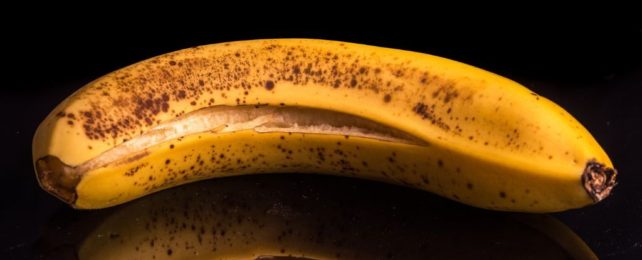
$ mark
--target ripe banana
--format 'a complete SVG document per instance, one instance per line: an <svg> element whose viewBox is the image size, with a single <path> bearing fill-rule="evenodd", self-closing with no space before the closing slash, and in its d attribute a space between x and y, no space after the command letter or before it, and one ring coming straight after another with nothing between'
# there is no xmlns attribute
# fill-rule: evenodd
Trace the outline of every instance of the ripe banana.
<svg viewBox="0 0 642 260"><path fill-rule="evenodd" d="M293 259L489 259L514 259L525 257L532 259L597 259L589 247L567 227L550 216L491 212L447 203L434 196L418 196L416 191L392 189L385 189L380 185L342 181L330 178L277 175L252 178L232 178L196 183L158 193L120 208L98 223L78 245L78 259L272 259L287 256L298 257ZM419 197L421 201L412 200Z"/></svg>
<svg viewBox="0 0 642 260"><path fill-rule="evenodd" d="M292 172L336 174L390 182L426 190L472 206L504 211L551 212L586 206L606 198L615 184L616 172L608 156L585 128L564 110L552 102L505 78L465 64L425 54L342 42L304 39L274 39L233 42L196 47L151 58L108 74L86 85L57 106L38 128L33 140L33 159L39 182L44 189L77 208L101 208L115 205L170 187L207 178L254 173Z"/></svg>

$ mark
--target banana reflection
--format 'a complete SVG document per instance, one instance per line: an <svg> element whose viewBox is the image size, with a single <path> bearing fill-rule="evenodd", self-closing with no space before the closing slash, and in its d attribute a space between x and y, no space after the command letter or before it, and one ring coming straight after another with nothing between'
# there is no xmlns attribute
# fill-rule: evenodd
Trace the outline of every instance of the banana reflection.
<svg viewBox="0 0 642 260"><path fill-rule="evenodd" d="M546 215L520 215L486 211L459 205L427 193L394 186L335 177L313 176L271 175L237 177L199 182L165 191L101 213L108 216L97 218L94 213L85 222L77 221L71 225L91 227L92 231L74 249L75 258L84 259L279 259L283 256L306 257L302 259L477 259L481 258L522 259L595 259L595 255L568 227Z"/></svg>

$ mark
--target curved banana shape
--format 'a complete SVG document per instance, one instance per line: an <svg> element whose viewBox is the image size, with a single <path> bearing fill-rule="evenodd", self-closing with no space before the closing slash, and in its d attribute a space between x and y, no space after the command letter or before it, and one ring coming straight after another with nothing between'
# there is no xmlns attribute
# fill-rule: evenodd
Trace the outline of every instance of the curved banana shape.
<svg viewBox="0 0 642 260"><path fill-rule="evenodd" d="M271 259L266 256L278 257L289 256L305 259L426 259L430 258L447 259L487 258L492 259L516 259L522 257L538 259L597 259L584 242L567 227L550 216L518 215L491 212L453 205L426 194L418 203L416 191L398 192L394 189L382 189L381 185L341 181L334 178L294 178L283 176L272 178L229 178L213 182L201 182L166 191L120 208L104 220L77 246L79 259Z"/></svg>
<svg viewBox="0 0 642 260"><path fill-rule="evenodd" d="M173 186L206 178L254 173L289 172L324 173L378 180L424 189L473 206L504 211L550 212L585 206L606 198L615 184L616 173L607 155L586 129L562 108L510 80L468 65L425 54L342 42L302 39L277 39L233 42L196 47L159 56L110 73L86 85L57 106L38 128L33 141L33 158L40 186L76 208L101 208L115 205Z"/></svg>

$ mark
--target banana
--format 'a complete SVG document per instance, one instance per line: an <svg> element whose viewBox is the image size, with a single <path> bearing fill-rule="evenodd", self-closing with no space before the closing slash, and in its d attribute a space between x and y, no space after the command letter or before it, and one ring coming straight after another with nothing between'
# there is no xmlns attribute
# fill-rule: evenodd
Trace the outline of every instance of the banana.
<svg viewBox="0 0 642 260"><path fill-rule="evenodd" d="M195 47L155 57L110 73L86 85L59 104L38 127L33 140L33 160L39 183L46 190L74 207L84 209L109 207L173 186L208 178L256 173L292 172L333 174L395 183L429 191L472 206L503 211L552 212L587 206L608 197L615 182L617 173L607 155L587 130L562 108L513 81L468 65L427 54L342 42L306 39L267 39L224 43Z"/></svg>
<svg viewBox="0 0 642 260"><path fill-rule="evenodd" d="M494 259L514 259L524 257L535 259L598 259L589 247L565 225L550 216L492 212L456 205L425 193L409 190L401 191L373 183L367 183L324 177L281 175L250 178L228 178L191 184L161 192L116 209L95 225L76 245L68 255L77 255L79 259L345 259L464 259L471 258ZM288 256L296 258L278 258ZM412 199L421 198L419 202Z"/></svg>

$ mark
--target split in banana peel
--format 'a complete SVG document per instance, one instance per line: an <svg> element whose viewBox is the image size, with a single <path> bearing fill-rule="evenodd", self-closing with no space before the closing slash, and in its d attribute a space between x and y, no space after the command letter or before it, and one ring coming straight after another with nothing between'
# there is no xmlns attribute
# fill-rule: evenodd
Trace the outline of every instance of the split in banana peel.
<svg viewBox="0 0 642 260"><path fill-rule="evenodd" d="M321 173L383 181L426 190L472 206L501 211L554 212L591 205L607 197L614 185L617 173L607 155L586 129L568 113L554 103L503 77L465 64L426 54L342 42L305 39L272 39L224 43L197 47L155 57L110 73L86 85L57 106L38 128L33 141L33 157L39 183L46 190L74 207L85 209L110 207L167 188L203 179L244 174L285 172Z"/></svg>

